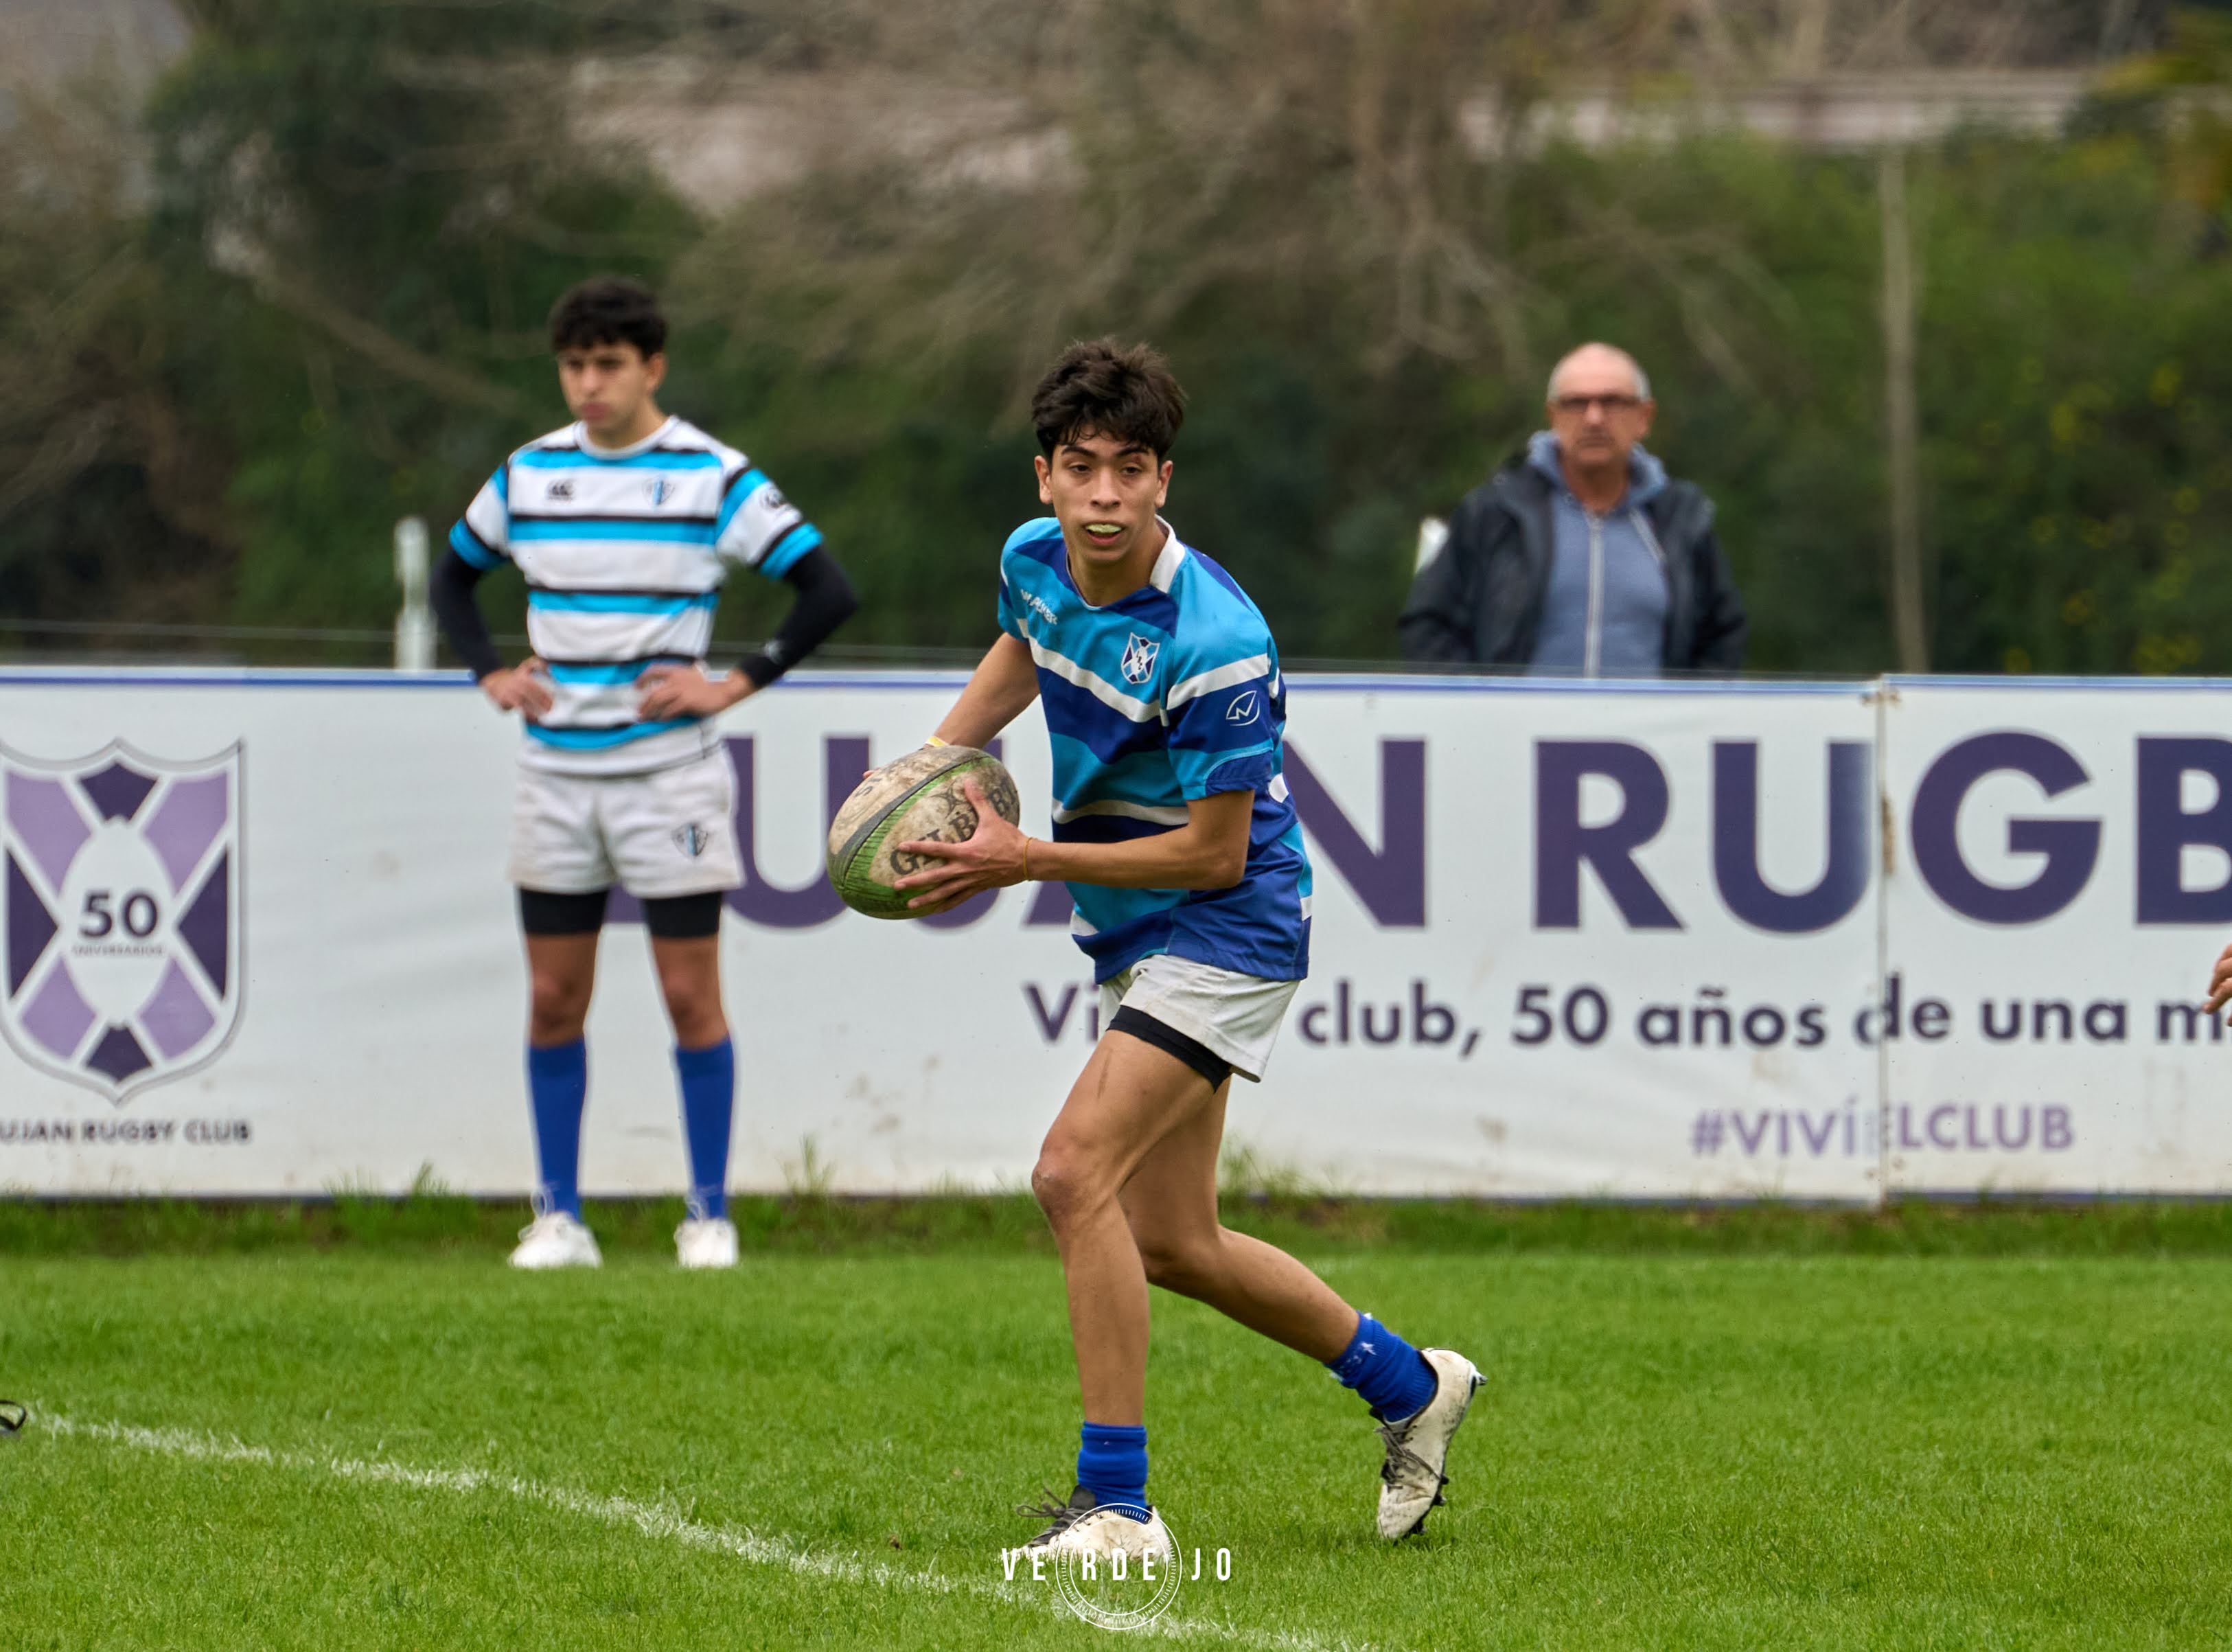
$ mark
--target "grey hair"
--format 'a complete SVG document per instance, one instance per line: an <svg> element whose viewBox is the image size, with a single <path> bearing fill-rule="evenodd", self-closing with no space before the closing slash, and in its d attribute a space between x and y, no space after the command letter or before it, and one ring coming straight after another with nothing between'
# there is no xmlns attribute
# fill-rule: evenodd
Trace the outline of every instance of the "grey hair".
<svg viewBox="0 0 2232 1652"><path fill-rule="evenodd" d="M1628 352L1615 346L1592 341L1577 347L1560 360L1552 370L1546 391L1546 400L1555 400L1557 380L1567 366L1577 356L1586 351L1598 349L1607 351L1625 363L1632 376L1635 394L1642 400L1651 400L1651 392L1647 374L1638 361Z"/></svg>

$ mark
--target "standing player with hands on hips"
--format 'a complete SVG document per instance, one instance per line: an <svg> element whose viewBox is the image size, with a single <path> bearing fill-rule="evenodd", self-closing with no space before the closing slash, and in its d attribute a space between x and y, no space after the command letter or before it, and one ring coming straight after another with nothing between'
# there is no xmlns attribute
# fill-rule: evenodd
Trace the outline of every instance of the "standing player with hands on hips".
<svg viewBox="0 0 2232 1652"><path fill-rule="evenodd" d="M616 882L642 901L655 966L672 1027L690 1174L688 1217L675 1235L683 1266L733 1266L738 1243L724 1205L735 1069L718 979L718 931L723 893L743 879L733 822L735 776L712 719L769 683L824 641L856 608L853 588L801 513L744 455L658 407L666 328L652 295L635 283L604 278L562 296L549 320L561 392L577 422L520 448L493 474L452 531L430 593L444 634L493 704L525 719L509 860L532 980L526 1067L539 1165L535 1219L509 1259L522 1268L598 1265L600 1253L581 1216L578 1156L587 1081L584 1030L608 891ZM749 568L795 587L793 606L773 641L720 677L704 670L720 588L731 567ZM509 562L527 577L531 657L503 667L472 593L481 576Z"/></svg>
<svg viewBox="0 0 2232 1652"><path fill-rule="evenodd" d="M1072 346L1038 386L1033 402L1040 498L1054 513L1016 530L1001 555L999 637L932 739L981 748L1037 699L1043 703L1054 762L1053 841L1029 839L995 811L967 779L980 824L966 842L899 845L940 863L898 881L923 908L1028 880L1067 881L1076 909L1072 928L1101 986L1104 1033L1045 1139L1032 1178L1061 1256L1085 1415L1074 1492L1031 1545L1105 1554L1158 1551L1167 1540L1145 1493L1148 1462L1144 1415L1150 1283L1201 1300L1249 1328L1321 1362L1370 1404L1385 1444L1377 1528L1390 1541L1416 1532L1441 1497L1448 1447L1481 1380L1472 1363L1449 1350L1419 1350L1349 1305L1300 1261L1218 1222L1217 1164L1231 1076L1260 1080L1288 1003L1307 972L1312 874L1281 767L1285 699L1275 645L1261 613L1225 569L1182 543L1161 517L1184 397L1159 354L1104 341Z"/></svg>

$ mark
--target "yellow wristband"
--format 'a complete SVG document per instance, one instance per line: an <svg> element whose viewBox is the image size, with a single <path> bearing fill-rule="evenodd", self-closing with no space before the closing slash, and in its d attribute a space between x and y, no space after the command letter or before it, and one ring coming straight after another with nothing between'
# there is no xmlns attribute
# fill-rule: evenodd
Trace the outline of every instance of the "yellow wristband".
<svg viewBox="0 0 2232 1652"><path fill-rule="evenodd" d="M1023 840L1022 851L1022 881L1031 881L1028 855L1028 852L1032 839L1027 835Z"/></svg>
<svg viewBox="0 0 2232 1652"><path fill-rule="evenodd" d="M933 734L927 738L925 744L931 747L944 747L948 745L949 742Z"/></svg>

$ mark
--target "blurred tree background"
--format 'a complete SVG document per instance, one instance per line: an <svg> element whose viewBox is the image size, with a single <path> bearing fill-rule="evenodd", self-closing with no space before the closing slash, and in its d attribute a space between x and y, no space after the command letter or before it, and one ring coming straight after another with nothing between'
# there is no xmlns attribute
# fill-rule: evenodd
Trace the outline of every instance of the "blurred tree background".
<svg viewBox="0 0 2232 1652"><path fill-rule="evenodd" d="M54 646L33 622L379 628L393 615L392 524L416 512L442 530L503 452L562 420L541 328L550 299L585 274L621 270L659 285L676 322L668 406L749 450L817 519L865 593L848 644L975 648L989 636L993 553L1035 504L1024 401L1039 367L1069 337L1113 332L1160 343L1192 393L1169 514L1257 595L1291 659L1390 659L1421 516L1449 509L1536 427L1547 367L1573 341L1607 337L1645 361L1662 406L1657 451L1711 492L1753 616L1755 667L1859 673L1891 666L1880 175L1868 141L1794 141L1711 115L1738 88L1833 86L1891 128L1921 86L2073 85L2051 123L1956 120L1904 140L1915 259L1924 602L1931 665L1945 671L2232 672L2231 36L2219 15L2133 1L1386 0L970 0L910 10L858 0L694 0L656 13L610 0L194 0L185 49L145 92L114 73L16 78L0 112L0 349L15 393L0 405L0 642ZM723 633L761 635L782 595L739 589Z"/></svg>

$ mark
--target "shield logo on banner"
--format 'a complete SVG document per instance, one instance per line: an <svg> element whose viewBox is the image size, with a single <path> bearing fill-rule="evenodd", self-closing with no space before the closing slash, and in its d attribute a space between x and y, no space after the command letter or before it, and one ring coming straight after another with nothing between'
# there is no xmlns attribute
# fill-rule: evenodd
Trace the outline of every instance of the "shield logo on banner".
<svg viewBox="0 0 2232 1652"><path fill-rule="evenodd" d="M55 764L0 750L0 1036L33 1066L122 1102L133 1091L195 1071L224 1050L237 1024L242 1003L241 746L197 762L177 763L148 758L120 741L89 757Z"/></svg>

